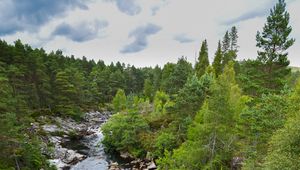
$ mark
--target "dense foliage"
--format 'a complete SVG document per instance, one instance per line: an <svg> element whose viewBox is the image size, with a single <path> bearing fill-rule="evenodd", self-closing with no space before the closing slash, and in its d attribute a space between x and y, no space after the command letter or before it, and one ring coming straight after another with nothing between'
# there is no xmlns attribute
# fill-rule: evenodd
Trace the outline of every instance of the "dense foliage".
<svg viewBox="0 0 300 170"><path fill-rule="evenodd" d="M35 132L30 130L30 124L41 115L49 115L74 118L79 122L84 112L91 110L111 109L114 113L108 122L103 125L102 130L105 137L103 143L107 152L124 153L136 158L155 160L160 169L265 169L300 169L299 156L300 129L299 125L300 91L299 72L290 71L287 49L293 45L295 40L289 37L292 29L289 25L289 17L284 0L279 0L270 13L262 32L258 32L256 37L259 50L257 59L251 60L237 61L238 51L238 32L236 26L226 31L222 41L219 41L212 64L209 63L208 49L206 39L202 43L198 58L194 66L183 57L179 58L177 63L167 63L162 68L158 66L154 67L138 68L117 62L108 65L101 61L87 60L84 56L80 59L70 56L64 56L61 51L47 53L42 49L34 49L18 40L12 45L0 40L0 169L51 169L40 149L40 138Z"/></svg>
<svg viewBox="0 0 300 170"><path fill-rule="evenodd" d="M193 71L181 57L177 64L167 63L162 70L161 91L156 92L152 103L145 99L153 100L150 91L154 91L149 82L145 83L144 96L139 97L146 103L147 109L140 109L140 117L135 121L141 121L141 125L148 128L142 129L138 126L132 127L133 123L126 121L119 123L114 118L103 127L111 133L105 133L106 142L111 139L111 134L118 133L120 126L124 129L132 128L132 132L140 134L134 140L137 149L143 154L138 155L139 158L155 159L161 169L250 169L299 169L298 135L299 91L299 87L296 83L300 72L290 72L287 49L294 43L294 39L288 37L292 30L289 24L289 15L285 8L284 0L280 0L271 11L262 32L258 32L257 37L258 56L256 60L236 61L238 50L237 40L238 36L237 28L233 27L225 33L223 40L219 42L212 65L209 65L208 57L207 40L203 41L201 47L198 58ZM105 143L107 148L137 156L134 151L125 147L129 146L125 134L118 140L118 146L110 146L116 142ZM132 113L126 108L116 116L125 119ZM180 75L177 70L181 70ZM125 128L123 123L127 124Z"/></svg>
<svg viewBox="0 0 300 170"><path fill-rule="evenodd" d="M52 52L48 54L42 49L32 49L29 45L25 45L18 39L14 45L9 45L4 41L0 41L0 125L1 123L0 132L0 169L14 168L19 169L39 169L48 167L45 156L42 155L40 149L40 140L36 133L30 132L30 123L34 122L36 118L41 115L52 115L64 117L70 117L80 121L82 115L85 111L94 110L99 110L105 106L112 108L106 103L111 103L114 95L121 96L113 101L113 105L116 109L123 110L126 99L125 93L141 95L145 94L151 98L154 94L156 89L160 88L161 76L161 69L158 67L154 68L136 68L132 66L119 63L106 65L101 60L96 63L93 59L89 61L84 57L81 59L75 59L74 56L69 57L63 55L61 51ZM150 90L144 90L144 83L146 88L151 87ZM184 59L183 62L187 63Z"/></svg>

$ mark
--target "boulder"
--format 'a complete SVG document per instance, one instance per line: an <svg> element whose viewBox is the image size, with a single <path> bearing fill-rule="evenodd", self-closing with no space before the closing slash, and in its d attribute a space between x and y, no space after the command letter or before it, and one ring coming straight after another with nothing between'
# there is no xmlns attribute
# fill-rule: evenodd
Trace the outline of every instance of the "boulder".
<svg viewBox="0 0 300 170"><path fill-rule="evenodd" d="M120 157L125 159L130 158L135 158L127 152L120 152Z"/></svg>
<svg viewBox="0 0 300 170"><path fill-rule="evenodd" d="M147 169L152 170L157 169L156 165L152 160L150 164L151 165L148 165Z"/></svg>
<svg viewBox="0 0 300 170"><path fill-rule="evenodd" d="M64 167L69 166L63 162L59 159L52 159L50 160L49 161L50 165L52 165L56 167L56 168L60 170L61 169L66 168Z"/></svg>
<svg viewBox="0 0 300 170"><path fill-rule="evenodd" d="M111 162L109 166L109 170L120 170L119 166L117 162Z"/></svg>
<svg viewBox="0 0 300 170"><path fill-rule="evenodd" d="M56 125L43 125L42 127L45 132L51 133L55 132L60 131L60 127L59 129Z"/></svg>
<svg viewBox="0 0 300 170"><path fill-rule="evenodd" d="M86 156L78 153L72 150L67 150L63 159L62 160L64 163L69 164L75 164L80 161L86 158Z"/></svg>

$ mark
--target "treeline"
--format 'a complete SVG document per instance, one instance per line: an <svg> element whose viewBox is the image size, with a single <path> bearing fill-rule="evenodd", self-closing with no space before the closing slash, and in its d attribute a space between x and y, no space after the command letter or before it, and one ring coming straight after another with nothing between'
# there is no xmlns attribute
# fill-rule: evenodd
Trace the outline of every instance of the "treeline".
<svg viewBox="0 0 300 170"><path fill-rule="evenodd" d="M149 90L151 86L149 81L145 81L144 95L126 95L126 91L119 89L112 102L115 114L102 128L105 137L103 143L106 147L107 152L129 153L132 157L146 159L154 159L161 169L187 169L191 170L208 169L300 169L299 155L299 116L300 82L296 83L300 73L292 73L290 69L287 50L292 46L295 40L288 37L293 29L289 25L289 14L286 10L286 4L284 0L280 0L271 10L262 32L258 32L256 37L258 50L258 58L253 60L236 61L238 49L237 41L238 37L236 26L226 32L221 42L220 40L211 66L208 56L207 40L203 41L195 67L181 59L175 64L167 64L163 67L161 83L159 90Z"/></svg>
<svg viewBox="0 0 300 170"><path fill-rule="evenodd" d="M284 0L280 0L271 11L262 32L258 32L257 37L258 56L256 60L237 61L238 47L237 41L238 37L237 28L233 27L225 33L224 37L218 44L213 61L209 62L207 41L203 40L195 67L183 57L178 59L177 63L167 63L162 68L158 67L138 68L120 63L107 65L102 61L96 61L65 56L59 51L47 53L42 49L34 49L18 40L14 45L9 45L4 40L0 42L0 169L50 169L45 156L41 154L40 143L38 136L30 130L30 124L41 115L51 115L74 118L79 121L85 111L113 108L116 114L102 127L105 135L104 143L108 152L127 152L136 158L154 158L162 169L227 169L241 166L245 169L257 169L261 168L272 169L299 169L298 137L299 131L299 84L295 86L299 73L291 73L286 50L296 41L288 37L292 30L289 24L289 15L285 9L285 4Z"/></svg>
<svg viewBox="0 0 300 170"><path fill-rule="evenodd" d="M46 110L50 112L70 116L80 115L81 112L93 109L98 109L100 106L110 102L118 89L124 89L127 94L138 94L142 93L145 79L156 83L153 88L160 88L160 83L161 70L159 67L153 68L136 68L132 66L119 63L106 65L101 60L97 62L90 60L89 61L84 57L81 59L75 59L74 56L69 57L63 55L61 51L52 52L48 54L42 49L32 49L29 45L25 45L19 40L13 45L9 45L4 41L0 41L0 50L1 76L5 79L12 90L12 94L18 102L17 110L24 111L35 111Z"/></svg>
<svg viewBox="0 0 300 170"><path fill-rule="evenodd" d="M74 56L69 57L63 55L61 51L52 52L48 54L42 49L34 49L18 40L12 45L7 44L4 40L0 40L0 111L1 115L0 124L0 168L10 168L8 167L21 168L38 169L47 166L44 156L40 154L39 145L39 141L35 134L31 134L28 130L30 123L34 122L34 119L41 115L52 115L66 117L70 117L79 120L84 112L92 110L99 110L105 107L109 108L106 103L110 103L118 89L124 89L127 94L143 94L144 83L150 88L148 91L157 90L160 86L162 70L158 66L154 68L136 68L132 66L119 63L107 65L101 60L97 62L84 58L75 60Z"/></svg>

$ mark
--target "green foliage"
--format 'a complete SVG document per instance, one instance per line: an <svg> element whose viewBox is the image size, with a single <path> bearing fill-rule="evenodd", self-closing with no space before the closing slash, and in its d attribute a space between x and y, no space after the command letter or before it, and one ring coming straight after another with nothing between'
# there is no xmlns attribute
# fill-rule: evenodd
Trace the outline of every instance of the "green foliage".
<svg viewBox="0 0 300 170"><path fill-rule="evenodd" d="M141 136L140 136L143 132L147 132L149 130L149 126L145 120L141 115L137 113L132 113L130 112L128 113L121 114L121 113L113 115L109 121L102 126L102 130L105 137L103 141L102 142L105 146L107 151L110 151L127 152L134 156L138 157L146 154L144 149L143 151L142 144L140 141Z"/></svg>
<svg viewBox="0 0 300 170"><path fill-rule="evenodd" d="M205 98L207 93L209 93L209 89L213 79L211 74L204 74L200 79L195 75L188 79L187 83L184 86L179 92L177 96L174 101L174 105L167 107L167 112L170 118L171 118L170 122L168 126L170 133L174 133L175 136L177 136L177 144L181 144L185 140L188 127L191 123L196 113L200 108Z"/></svg>
<svg viewBox="0 0 300 170"><path fill-rule="evenodd" d="M231 32L229 34L231 43L230 46L230 50L235 52L236 54L238 51L238 47L237 40L238 38L237 29L234 25L231 29Z"/></svg>
<svg viewBox="0 0 300 170"><path fill-rule="evenodd" d="M245 102L249 101L247 97L242 95L241 91L235 82L235 77L232 62L228 67L226 67L223 74L219 76L218 80L212 85L209 97L196 116L188 131L188 140L182 144L179 149L175 150L173 155L170 157L166 157L161 160L160 168L164 169L167 167L170 169L226 169L229 167L231 159L237 150L237 128L235 127L240 115L246 108ZM165 164L165 162L173 162L170 164ZM171 160L164 160L169 159Z"/></svg>
<svg viewBox="0 0 300 170"><path fill-rule="evenodd" d="M162 90L168 93L169 94L176 94L184 85L188 79L188 77L192 74L193 70L191 63L190 63L183 57L178 60L177 64L166 64L166 65L163 70L162 77Z"/></svg>
<svg viewBox="0 0 300 170"><path fill-rule="evenodd" d="M289 26L289 14L286 10L286 4L284 0L279 0L273 9L271 9L270 14L267 18L267 23L264 25L263 32L258 32L256 36L257 46L261 49L258 53L258 56L257 60L261 62L264 66L263 70L262 70L264 74L263 79L264 83L264 87L268 88L272 92L278 92L284 88L285 82L285 77L290 74L290 68L288 68L289 62L287 57L288 53L285 51L294 44L295 40L288 38L292 30L291 26Z"/></svg>
<svg viewBox="0 0 300 170"><path fill-rule="evenodd" d="M92 60L88 60L84 57L77 59L73 56L69 57L63 55L61 51L52 52L48 54L42 49L32 49L29 45L25 45L19 40L12 45L7 44L5 41L0 40L0 109L1 125L0 140L1 150L0 169L15 168L19 164L20 169L49 169L46 161L40 153L39 140L27 132L30 123L36 118L41 115L48 115L65 116L71 117L79 120L83 112L91 110L97 110L105 105L105 103L111 102L118 89L123 89L128 93L142 94L144 82L148 73L152 73L148 80L155 80L155 88L160 87L161 70L158 68L145 70L131 66L118 63L106 66L103 61L98 61L97 64ZM140 99L134 101L132 107L136 110L149 112L149 102ZM127 102L120 101L122 105L127 105Z"/></svg>
<svg viewBox="0 0 300 170"><path fill-rule="evenodd" d="M295 87L296 84L299 79L300 75L300 71L296 70L297 71L292 71L290 76L288 77L287 82L288 86L292 87L291 88Z"/></svg>
<svg viewBox="0 0 300 170"><path fill-rule="evenodd" d="M242 114L240 122L243 130L244 141L242 141L243 149L247 154L246 165L247 166L259 167L260 162L265 158L268 147L268 142L270 138L278 129L282 128L285 122L287 114L289 110L289 103L287 95L282 95L271 94L267 95L263 95L252 108Z"/></svg>
<svg viewBox="0 0 300 170"><path fill-rule="evenodd" d="M268 92L268 90L265 86L264 88L264 80L263 66L260 61L254 60L245 60L247 61L242 61L240 64L240 72L237 77L239 84L245 93L249 95L254 97L258 97Z"/></svg>
<svg viewBox="0 0 300 170"><path fill-rule="evenodd" d="M224 69L227 64L231 61L234 61L236 59L238 50L237 40L238 36L237 33L237 29L234 25L229 32L228 30L225 34L222 43L222 51L223 55L222 62L222 70Z"/></svg>
<svg viewBox="0 0 300 170"><path fill-rule="evenodd" d="M224 54L228 52L230 49L230 45L231 45L229 33L227 30L223 38L222 45L222 51Z"/></svg>
<svg viewBox="0 0 300 170"><path fill-rule="evenodd" d="M82 84L83 79L82 75L74 70L68 69L64 70L66 71L61 71L56 74L55 87L57 91L57 96L56 94L55 98L57 102L55 105L55 110L63 115L65 114L74 118L79 118L81 114L81 111L79 105L78 107L78 103L80 103L83 98L81 95L82 89Z"/></svg>
<svg viewBox="0 0 300 170"><path fill-rule="evenodd" d="M163 131L159 133L155 140L154 147L155 147L155 151L154 155L157 157L162 157L164 156L164 152L168 150L169 152L177 146L176 137L174 134L167 131Z"/></svg>
<svg viewBox="0 0 300 170"><path fill-rule="evenodd" d="M233 27L225 33L223 41L219 43L212 66L209 66L207 41L203 41L195 67L183 57L178 59L177 63L168 63L162 67L153 67L138 68L118 62L107 65L101 60L96 62L85 57L79 58L64 56L60 50L48 54L42 49L34 49L18 40L12 46L0 40L0 169L50 169L46 159L41 153L39 137L36 133L30 131L29 124L39 116L49 114L59 116L66 116L80 120L81 114L87 111L102 109L111 105L116 113L111 118L102 128L104 136L103 144L108 152L127 152L137 158L152 158L157 160L160 169L176 169L180 170L191 169L241 169L278 169L299 169L299 121L300 83L296 84L299 75L298 71L290 74L289 62L287 50L292 46L295 40L288 37L293 29L289 25L289 17L284 0L279 0L270 13L262 32L258 32L256 37L258 50L258 59L237 62L238 44L237 28ZM234 158L239 158L241 162L234 164Z"/></svg>
<svg viewBox="0 0 300 170"><path fill-rule="evenodd" d="M217 51L216 51L214 60L212 64L213 67L215 72L216 77L217 77L221 74L223 69L222 68L222 64L223 56L221 46L221 44L219 40Z"/></svg>
<svg viewBox="0 0 300 170"><path fill-rule="evenodd" d="M266 169L299 169L300 165L298 160L300 155L299 154L299 146L298 146L300 139L299 133L300 129L299 123L300 119L299 114L300 90L300 81L298 81L295 90L291 95L289 99L289 105L288 112L285 114L288 118L284 125L279 129L278 127L274 132L268 144L268 153L265 159L263 166Z"/></svg>
<svg viewBox="0 0 300 170"><path fill-rule="evenodd" d="M206 69L209 65L208 51L207 42L205 39L202 43L201 48L199 54L198 61L196 62L195 69L197 76L200 77L204 74L205 74Z"/></svg>
<svg viewBox="0 0 300 170"><path fill-rule="evenodd" d="M126 108L126 96L124 90L120 89L119 89L116 94L116 95L113 99L112 104L113 102L113 107L115 112L119 112L125 110Z"/></svg>
<svg viewBox="0 0 300 170"><path fill-rule="evenodd" d="M144 83L144 91L143 91L146 98L147 98L151 101L152 101L154 93L154 89L152 84L150 80L148 79L146 79Z"/></svg>
<svg viewBox="0 0 300 170"><path fill-rule="evenodd" d="M206 94L209 90L210 85L213 79L213 78L211 74L204 74L200 79L195 75L188 79L187 83L184 86L179 92L175 100L175 104L174 106L170 108L170 112L176 114L176 116L184 117L189 116L194 116L195 114L200 108L205 98Z"/></svg>
<svg viewBox="0 0 300 170"><path fill-rule="evenodd" d="M300 131L300 125L299 123L300 119L299 115L299 111L297 111L294 116L289 118L286 123L284 127L276 132L272 137L269 144L269 148L265 163L263 165L264 169L271 169L269 170L278 169L286 170L295 169L299 169L300 167L299 157L300 155L299 149L300 135L299 137Z"/></svg>
<svg viewBox="0 0 300 170"><path fill-rule="evenodd" d="M0 169L14 169L18 167L24 169L42 169L40 168L50 169L50 168L44 155L41 154L39 144L37 137L32 134L22 132L24 127L18 122L16 114L10 113L1 113L0 116L0 149Z"/></svg>
<svg viewBox="0 0 300 170"><path fill-rule="evenodd" d="M154 105L154 113L164 113L166 112L166 108L170 105L170 100L169 96L165 93L160 91L157 91L155 95L153 103Z"/></svg>

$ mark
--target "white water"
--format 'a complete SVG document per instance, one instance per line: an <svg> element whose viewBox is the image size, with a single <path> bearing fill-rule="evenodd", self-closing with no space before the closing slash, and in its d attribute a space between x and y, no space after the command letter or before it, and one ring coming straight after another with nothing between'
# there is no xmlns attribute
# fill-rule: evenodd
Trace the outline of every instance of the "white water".
<svg viewBox="0 0 300 170"><path fill-rule="evenodd" d="M97 128L93 129L92 131L96 132L94 134L87 136L85 136L83 140L79 141L81 142L90 149L87 150L88 154L88 157L84 160L76 164L75 166L71 167L71 170L107 170L108 168L109 163L107 162L106 157L103 146L102 147L101 140L103 139L103 135L101 131Z"/></svg>

